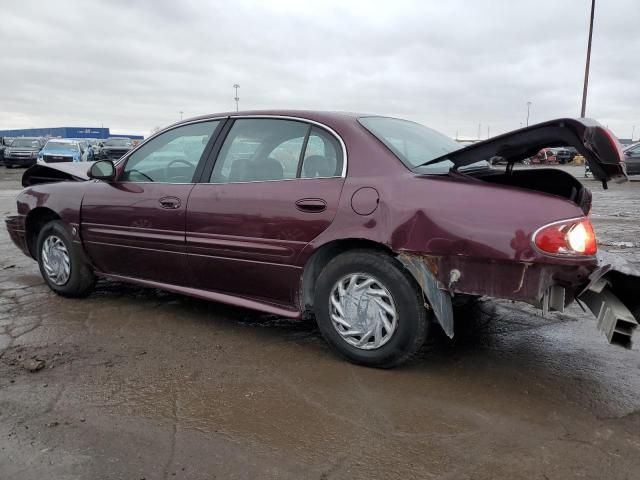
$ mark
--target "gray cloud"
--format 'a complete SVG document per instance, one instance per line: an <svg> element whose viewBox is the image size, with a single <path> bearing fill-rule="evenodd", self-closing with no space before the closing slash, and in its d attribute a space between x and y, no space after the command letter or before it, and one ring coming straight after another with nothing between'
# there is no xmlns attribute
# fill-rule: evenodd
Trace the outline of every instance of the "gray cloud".
<svg viewBox="0 0 640 480"><path fill-rule="evenodd" d="M74 125L81 126L109 126L115 131L148 133L151 128L174 122L184 110L185 117L234 109L232 84L240 83L241 108L308 108L374 112L417 120L451 135L475 136L480 122L483 135L517 128L525 121L527 100L533 101L531 122L579 114L590 0L480 1L275 1L185 1L109 2L65 1L45 2L8 0L0 24L0 128ZM598 1L587 114L610 126L619 136L629 137L634 123L640 135L640 89L636 86L640 67L633 59L640 48L640 11L635 0Z"/></svg>

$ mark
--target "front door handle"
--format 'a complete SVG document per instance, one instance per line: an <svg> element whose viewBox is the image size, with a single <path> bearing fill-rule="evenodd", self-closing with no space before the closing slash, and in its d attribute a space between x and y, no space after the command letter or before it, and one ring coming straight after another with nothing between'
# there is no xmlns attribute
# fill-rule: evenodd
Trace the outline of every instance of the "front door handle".
<svg viewBox="0 0 640 480"><path fill-rule="evenodd" d="M164 197L158 200L162 208L167 209L177 209L179 208L181 204L181 200L180 199L176 197L172 197L168 196L169 197Z"/></svg>
<svg viewBox="0 0 640 480"><path fill-rule="evenodd" d="M305 212L318 213L326 210L327 204L323 199L313 198L303 198L305 199L300 199L295 202L297 208L300 210Z"/></svg>

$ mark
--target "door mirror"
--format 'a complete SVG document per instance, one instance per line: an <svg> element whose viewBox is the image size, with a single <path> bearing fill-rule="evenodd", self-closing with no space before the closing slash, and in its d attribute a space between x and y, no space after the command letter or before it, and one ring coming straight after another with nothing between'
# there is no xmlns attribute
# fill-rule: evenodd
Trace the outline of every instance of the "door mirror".
<svg viewBox="0 0 640 480"><path fill-rule="evenodd" d="M100 180L110 181L114 179L116 174L116 170L114 165L112 161L108 160L101 160L92 164L88 173L89 178Z"/></svg>

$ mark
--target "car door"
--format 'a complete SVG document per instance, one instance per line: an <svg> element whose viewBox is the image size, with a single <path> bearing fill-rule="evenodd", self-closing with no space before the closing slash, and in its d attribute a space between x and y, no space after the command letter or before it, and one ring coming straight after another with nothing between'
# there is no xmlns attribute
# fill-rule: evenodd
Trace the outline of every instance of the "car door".
<svg viewBox="0 0 640 480"><path fill-rule="evenodd" d="M235 118L227 128L226 138L220 138L209 164L203 173L202 181L195 186L189 198L186 226L186 239L189 274L192 287L287 305L293 304L293 293L300 280L301 268L295 264L296 257L306 245L329 226L336 213L346 170L346 151L339 137L321 126L295 119L269 118Z"/></svg>
<svg viewBox="0 0 640 480"><path fill-rule="evenodd" d="M185 219L188 196L194 185L193 179L199 164L213 144L216 130L221 123L218 119L180 125L156 136L125 157L117 167L117 180L110 182L96 181L88 187L82 203L81 232L84 246L94 265L104 273L179 285L185 285Z"/></svg>

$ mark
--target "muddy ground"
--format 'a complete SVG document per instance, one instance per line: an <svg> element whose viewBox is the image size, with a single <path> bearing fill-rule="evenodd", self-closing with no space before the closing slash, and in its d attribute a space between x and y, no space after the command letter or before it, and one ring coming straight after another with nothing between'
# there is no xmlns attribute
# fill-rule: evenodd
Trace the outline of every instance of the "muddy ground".
<svg viewBox="0 0 640 480"><path fill-rule="evenodd" d="M311 323L298 323L166 293L114 283L102 283L88 300L58 298L44 286L35 263L13 247L2 225L0 232L0 479L251 479L255 478L328 479L494 479L640 478L640 357L637 347L629 351L608 345L592 319L576 308L544 318L532 309L517 304L484 300L466 313L453 342L436 332L414 363L400 369L385 371L356 367L334 356ZM640 183L630 183L603 191L591 180L595 200L593 219L603 246L640 263ZM0 213L12 212L21 170L0 169Z"/></svg>

